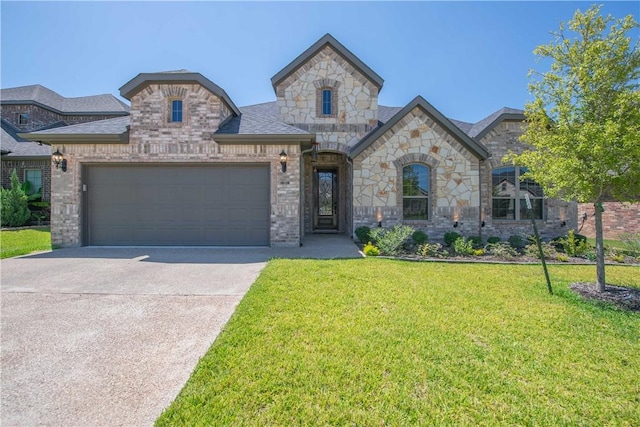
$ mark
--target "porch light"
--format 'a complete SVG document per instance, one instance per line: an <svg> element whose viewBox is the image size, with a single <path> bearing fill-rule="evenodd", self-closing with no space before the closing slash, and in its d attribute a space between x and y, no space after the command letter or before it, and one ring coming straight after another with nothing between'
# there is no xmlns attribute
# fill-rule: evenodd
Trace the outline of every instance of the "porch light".
<svg viewBox="0 0 640 427"><path fill-rule="evenodd" d="M456 220L453 225L453 228L457 228L459 224L458 220L457 222Z"/></svg>
<svg viewBox="0 0 640 427"><path fill-rule="evenodd" d="M280 163L282 167L282 171L283 173L286 172L287 164L287 155L285 151L283 149L280 154Z"/></svg>
<svg viewBox="0 0 640 427"><path fill-rule="evenodd" d="M63 154L57 149L52 155L52 161L56 168L57 169L61 168L60 169L64 172L68 171L67 170L67 160L63 158Z"/></svg>

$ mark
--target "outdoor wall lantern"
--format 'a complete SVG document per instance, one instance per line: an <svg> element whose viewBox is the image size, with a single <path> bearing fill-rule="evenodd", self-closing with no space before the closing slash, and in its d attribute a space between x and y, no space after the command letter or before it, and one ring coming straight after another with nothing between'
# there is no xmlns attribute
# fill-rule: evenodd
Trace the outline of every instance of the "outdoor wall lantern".
<svg viewBox="0 0 640 427"><path fill-rule="evenodd" d="M458 220L457 222L456 220L453 225L453 228L457 228L459 224Z"/></svg>
<svg viewBox="0 0 640 427"><path fill-rule="evenodd" d="M564 221L561 221L560 225L561 227L565 227L566 225L566 221L562 220Z"/></svg>
<svg viewBox="0 0 640 427"><path fill-rule="evenodd" d="M52 155L52 161L56 168L57 169L61 168L60 169L64 172L68 171L67 170L67 160L63 158L63 154L57 149Z"/></svg>
<svg viewBox="0 0 640 427"><path fill-rule="evenodd" d="M282 171L283 173L286 172L287 166L287 155L285 151L283 149L280 154L280 163L282 167Z"/></svg>

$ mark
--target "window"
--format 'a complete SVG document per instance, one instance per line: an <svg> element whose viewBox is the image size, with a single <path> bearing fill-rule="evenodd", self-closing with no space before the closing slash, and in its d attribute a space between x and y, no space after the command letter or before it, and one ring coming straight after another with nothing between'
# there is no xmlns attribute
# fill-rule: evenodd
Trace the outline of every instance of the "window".
<svg viewBox="0 0 640 427"><path fill-rule="evenodd" d="M28 124L29 118L29 114L25 113L21 113L19 114L18 115L18 124L20 125L24 125Z"/></svg>
<svg viewBox="0 0 640 427"><path fill-rule="evenodd" d="M331 115L333 114L332 107L332 102L333 94L332 90L328 89L323 89L322 92L322 114L325 115Z"/></svg>
<svg viewBox="0 0 640 427"><path fill-rule="evenodd" d="M171 103L171 122L182 122L183 114L183 105L182 100L172 100Z"/></svg>
<svg viewBox="0 0 640 427"><path fill-rule="evenodd" d="M25 182L29 182L29 187L28 194L32 194L40 192L42 187L42 170L38 169L26 169L24 177Z"/></svg>
<svg viewBox="0 0 640 427"><path fill-rule="evenodd" d="M543 219L544 203L544 196L542 187L531 179L520 180L520 176L527 172L526 168L516 166L494 169L492 173L492 218L498 220L525 220L531 218L526 205L525 194L528 194L531 201L534 217L536 219Z"/></svg>
<svg viewBox="0 0 640 427"><path fill-rule="evenodd" d="M404 167L403 170L402 191L403 197L403 220L429 220L429 199L430 177L430 168L421 164L412 164Z"/></svg>

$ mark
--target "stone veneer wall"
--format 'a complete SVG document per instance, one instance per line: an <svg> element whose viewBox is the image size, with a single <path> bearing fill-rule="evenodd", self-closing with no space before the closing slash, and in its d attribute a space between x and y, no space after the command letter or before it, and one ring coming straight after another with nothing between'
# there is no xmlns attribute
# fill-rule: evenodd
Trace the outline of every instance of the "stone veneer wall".
<svg viewBox="0 0 640 427"><path fill-rule="evenodd" d="M320 144L319 149L349 153L348 145L357 142L378 125L378 88L341 56L329 47L325 47L276 87L277 105L280 120L295 127L317 134L317 140ZM332 87L337 98L335 117L321 117L317 110L318 106L317 99L319 87Z"/></svg>
<svg viewBox="0 0 640 427"><path fill-rule="evenodd" d="M621 233L640 233L640 201L634 204L617 202L604 202L603 223L603 235L605 239L617 239ZM580 234L589 237L595 237L595 219L594 217L595 209L592 203L580 203L577 208L578 216L578 224L580 224ZM587 214L586 219L583 224L583 213Z"/></svg>
<svg viewBox="0 0 640 427"><path fill-rule="evenodd" d="M389 227L399 223L403 223L425 231L432 239L442 239L445 232L454 230L453 224L457 219L461 225L455 231L469 235L478 233L479 199L479 160L420 109L417 107L354 159L353 184L353 228L364 225L374 228L381 219L383 227ZM403 221L401 184L403 164L422 163L431 167L430 221Z"/></svg>
<svg viewBox="0 0 640 427"><path fill-rule="evenodd" d="M132 98L132 117L129 144L61 144L52 146L52 150L60 149L68 161L68 172L53 170L53 184L51 226L53 244L63 246L77 246L82 244L82 169L84 165L112 163L172 163L185 164L246 163L269 163L271 172L271 246L297 246L300 242L300 149L299 144L290 142L270 145L222 144L215 143L211 136L228 112L225 105L216 96L196 85L157 85L144 90ZM175 96L176 91L183 96L183 124L167 122L168 96ZM288 153L287 173L282 173L279 161L279 154L283 149Z"/></svg>
<svg viewBox="0 0 640 427"><path fill-rule="evenodd" d="M30 169L38 169L42 171L42 198L45 202L50 200L51 179L51 163L49 159L23 160L7 160L3 159L1 171L2 188L11 188L11 174L15 168L19 179L22 184L25 180L25 170Z"/></svg>
<svg viewBox="0 0 640 427"><path fill-rule="evenodd" d="M531 222L528 218L520 221L492 220L492 169L509 165L502 163L502 158L511 151L519 154L527 147L518 140L523 131L521 121L503 121L482 138L481 143L491 152L491 157L481 163L481 183L482 205L481 221L485 221L485 227L481 228L481 234L485 237L497 236L507 240L510 235L521 234L529 235L533 233ZM576 229L577 225L576 218L576 204L562 201L558 199L545 199L546 215L543 221L537 220L536 224L541 235L547 238L551 238L566 234L568 229ZM566 223L563 227L562 221Z"/></svg>

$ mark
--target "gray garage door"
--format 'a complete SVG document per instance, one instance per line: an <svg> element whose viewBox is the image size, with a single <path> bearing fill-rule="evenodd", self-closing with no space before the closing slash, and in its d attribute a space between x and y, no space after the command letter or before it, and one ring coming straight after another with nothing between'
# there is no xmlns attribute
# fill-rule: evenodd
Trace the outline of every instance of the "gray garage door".
<svg viewBox="0 0 640 427"><path fill-rule="evenodd" d="M269 208L270 192L269 165L211 165L184 166L96 165L87 167L83 182L86 186L86 209L85 244L93 245L269 245L270 216Z"/></svg>

